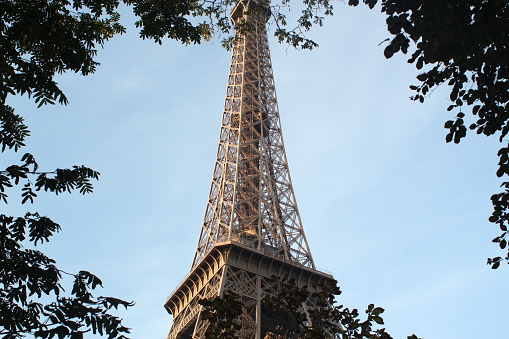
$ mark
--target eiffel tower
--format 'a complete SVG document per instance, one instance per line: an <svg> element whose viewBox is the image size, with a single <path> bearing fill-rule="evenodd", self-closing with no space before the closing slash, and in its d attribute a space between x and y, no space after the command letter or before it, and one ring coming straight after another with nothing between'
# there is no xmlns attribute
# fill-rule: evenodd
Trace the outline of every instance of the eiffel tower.
<svg viewBox="0 0 509 339"><path fill-rule="evenodd" d="M256 339L277 337L282 325L265 311L260 300L268 293L275 294L275 283L270 277L293 278L299 286L315 286L325 281L333 281L333 277L316 269L303 229L293 190L282 136L268 42L266 24L270 14L266 0L240 0L231 12L231 18L236 27L247 27L247 29L237 29L232 55L216 160L213 172L212 182L202 228L190 273L166 301L165 307L173 316L173 323L167 339L205 339L204 334L209 323L201 317L199 300L222 295L228 291L240 296L243 306L239 338Z"/></svg>

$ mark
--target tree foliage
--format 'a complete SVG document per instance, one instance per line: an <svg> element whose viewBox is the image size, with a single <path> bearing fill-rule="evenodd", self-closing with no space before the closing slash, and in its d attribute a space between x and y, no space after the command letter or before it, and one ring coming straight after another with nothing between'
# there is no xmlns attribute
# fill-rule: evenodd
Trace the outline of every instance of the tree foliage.
<svg viewBox="0 0 509 339"><path fill-rule="evenodd" d="M39 107L49 104L68 104L68 100L55 79L56 75L70 71L86 76L94 72L99 64L95 60L97 49L112 37L125 31L120 22L119 5L130 6L139 19L136 23L142 38L161 43L165 37L188 44L210 39L214 34L231 32L232 26L228 13L235 0L193 0L189 1L145 0L0 0L0 126L0 145L3 152L11 151L18 152L25 144L30 132L23 119L9 103L9 97L15 95L29 96ZM509 130L509 80L507 40L509 36L508 2L504 1L469 0L380 0L382 11L387 14L388 31L394 35L383 52L388 59L398 52L411 53L410 61L422 72L416 77L420 84L410 87L416 92L412 99L422 102L436 87L445 83L451 90L449 111L456 111L455 117L445 123L447 142L460 142L469 129L488 136L497 135L502 143ZM17 338L29 333L44 338L79 338L88 331L107 335L111 338L122 338L128 331L115 316L108 314L109 309L132 304L115 298L93 297L91 291L102 284L99 279L85 270L72 275L74 281L70 296L63 296L62 277L69 275L55 266L55 261L35 249L60 229L60 225L34 211L19 217L0 215L0 287L0 334L5 338ZM57 194L77 190L84 194L92 191L91 180L97 180L99 173L82 165L41 173L33 155L25 153L19 164L13 164L0 171L0 203L7 203L10 190L21 187L22 204L32 203L43 190ZM373 324L381 324L381 309L369 306L366 321L358 321L358 311L336 306L332 308L316 307L315 322L303 321L298 307L293 316L298 325L289 336L305 331L312 337L323 327L345 338L384 338L384 329L372 329ZM304 34L315 25L322 25L324 17L332 14L333 7L329 0L303 0L300 18L290 26L284 11L290 4L289 0L268 4L278 39L297 48L312 49L318 45ZM509 215L509 144L499 150L498 177L504 177L503 192L492 196L494 211L489 220L499 226L502 233L492 241L507 250ZM286 282L285 299L289 293L293 298L308 297L310 292ZM320 303L330 303L334 290L322 295L311 295ZM229 314L213 311L209 319L220 324L225 315L236 314L230 310ZM509 260L509 252L503 256L489 259L488 263L497 268L503 260ZM372 9L379 0L363 0ZM232 37L223 40L226 46L231 46ZM349 0L350 5L357 6L360 0ZM465 106L469 107L472 116L466 117ZM49 296L54 300L45 304L41 301ZM277 299L268 304L278 308ZM281 306L287 309L300 303ZM320 324L314 328L306 324ZM233 295L228 302L235 303Z"/></svg>
<svg viewBox="0 0 509 339"><path fill-rule="evenodd" d="M366 318L362 321L358 309L351 309L335 304L335 299L342 293L336 285L323 285L312 288L305 286L298 286L293 279L280 279L275 277L271 278L277 283L279 292L275 295L266 295L262 302L263 311L278 318L280 323L285 325L278 329L280 333L270 338L287 339L315 338L320 339L328 338L347 339L389 339L393 338L380 325L384 324L381 315L385 309L369 304L365 312ZM201 301L200 304L204 306L203 319L210 321L207 330L208 338L218 338L231 339L236 338L235 333L241 328L239 317L242 313L242 299L231 293L224 296ZM414 334L407 339L419 339Z"/></svg>
<svg viewBox="0 0 509 339"><path fill-rule="evenodd" d="M504 146L498 151L499 160L496 175L504 179L500 186L505 190L491 197L494 210L488 221L498 225L502 233L492 240L503 250L507 249L509 218L509 146L506 138L509 131L509 3L505 1L471 0L381 0L381 11L388 15L386 20L388 31L393 35L384 50L385 57L390 58L398 52L411 53L408 62L414 64L421 73L416 77L420 84L409 86L416 93L411 99L422 102L439 86L444 84L449 87L451 104L447 110L456 112L454 118L446 122L444 127L448 130L445 141L459 143L466 135L468 130L488 136L496 135ZM509 259L509 250L505 255L488 259L488 263L494 269L498 268L501 262ZM379 0L362 0L372 9ZM349 4L355 6L359 5L359 0L349 0ZM472 115L466 116L467 111Z"/></svg>
<svg viewBox="0 0 509 339"><path fill-rule="evenodd" d="M25 95L34 100L39 106L56 103L67 104L67 99L53 77L57 74L71 71L87 75L94 72L98 64L93 60L96 54L95 45L100 46L115 34L123 32L123 27L118 24L119 15L113 11L119 3L114 1L86 1L0 0L0 75L2 82L0 89L0 145L3 152L11 151L17 152L23 147L30 132L23 119L8 103L10 95ZM5 338L20 338L29 334L39 338L83 338L83 334L89 332L106 335L110 338L123 338L130 330L121 324L121 319L109 313L112 308L129 307L132 303L110 297L94 297L91 292L103 283L99 278L84 270L76 274L69 274L58 268L55 261L36 248L60 230L60 226L49 218L36 212L28 212L23 216L0 215L0 337ZM78 190L83 194L92 192L91 180L98 180L99 173L84 166L74 166L68 169L58 169L48 172L41 172L34 156L27 153L21 157L21 163L11 165L0 171L0 203L8 203L9 190L21 189L22 204L33 202L40 192L44 191L56 194ZM64 294L65 276L73 277L71 293Z"/></svg>
<svg viewBox="0 0 509 339"><path fill-rule="evenodd" d="M207 40L218 32L228 32L233 28L228 14L235 0L208 1L126 0L0 0L0 114L0 144L2 153L10 151L18 152L25 144L30 132L22 117L9 102L11 96L26 96L34 101L39 107L50 104L68 105L67 98L55 79L56 75L66 72L73 72L85 76L94 73L99 64L95 59L98 50L111 38L126 31L120 22L119 5L131 6L134 14L140 18L136 23L142 39L151 39L160 44L165 37L189 44ZM89 331L113 338L121 338L130 331L121 324L120 319L108 313L111 308L121 306L128 307L133 304L115 298L93 297L91 291L102 284L99 278L84 270L76 274L68 274L56 267L54 260L44 255L36 246L48 241L61 228L58 224L36 212L28 212L23 216L0 215L0 334L4 338L17 338L29 334L44 338L80 338ZM91 180L98 180L99 173L84 166L78 166L46 172L40 171L34 156L27 153L21 157L21 163L11 165L0 171L0 203L7 203L10 190L21 189L22 204L32 203L42 191L58 194L75 190L83 194L92 192ZM306 9L295 28L286 30L286 17L278 10L288 3L273 6L280 41L287 41L296 47L311 48L316 45L301 34L310 28L312 22L320 25L322 20L314 9L324 8L327 15L332 8L327 0L305 2ZM63 278L69 275L75 279L70 296L63 296ZM224 40L227 46L232 38Z"/></svg>
<svg viewBox="0 0 509 339"><path fill-rule="evenodd" d="M108 313L111 308L116 308L120 305L127 308L133 304L113 297L94 297L90 292L102 284L101 279L86 271L81 271L76 274L69 274L56 267L56 262L37 249L37 246L49 241L52 236L61 229L60 225L40 214L27 212L24 216L16 217L0 214L0 335L4 338L22 338L28 333L40 338L83 338L83 333L90 332L107 335L111 338L125 338L124 334L129 333L129 329L122 325L121 319ZM39 190L57 193L78 189L84 194L92 191L92 186L89 180L98 178L99 173L83 166L75 166L71 169L58 169L52 173L36 172L38 165L33 156L29 154L24 154L21 165L12 165L0 172L0 192L3 202L7 202L7 189L22 185L22 203L33 202ZM63 276L72 276L74 280L70 296L64 296ZM29 179L35 175L35 184Z"/></svg>
<svg viewBox="0 0 509 339"><path fill-rule="evenodd" d="M237 320L242 313L242 306L240 298L236 295L231 293L226 293L221 297L215 297L213 298L200 300L199 304L203 306L203 310L201 315L202 319L207 321L212 325L207 327L205 335L206 338L226 339L235 337L235 333L241 329L241 326Z"/></svg>

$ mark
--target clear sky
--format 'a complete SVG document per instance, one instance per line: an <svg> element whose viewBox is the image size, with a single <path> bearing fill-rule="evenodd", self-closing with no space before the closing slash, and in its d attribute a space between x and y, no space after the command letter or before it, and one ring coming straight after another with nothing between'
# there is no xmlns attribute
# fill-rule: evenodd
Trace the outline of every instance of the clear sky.
<svg viewBox="0 0 509 339"><path fill-rule="evenodd" d="M389 37L382 14L362 7L352 8L341 2L335 4L335 15L310 34L321 46L312 52L294 50L271 39L273 66L286 149L296 196L308 241L317 266L333 273L343 291L339 303L364 310L370 302L385 308L386 329L397 339L414 333L426 339L507 338L508 265L492 271L485 263L487 257L502 254L490 240L501 232L486 220L491 213L490 194L498 193L500 181L495 177L498 142L472 133L459 145L446 144L443 123L454 115L445 110L449 104L447 88L437 89L423 105L409 100L417 72L402 55L386 61L381 42ZM163 307L166 298L189 272L205 209L216 150L230 58L217 39L203 45L186 47L168 40L161 46L139 39L130 14L125 17L129 32L108 42L97 58L102 64L93 76L64 75L58 79L71 104L67 107L46 107L39 109L25 100L13 100L20 114L25 111L32 134L24 151L34 153L43 171L83 164L102 172L92 195L42 195L33 206L20 206L13 196L4 213L21 214L28 209L50 217L61 224L64 230L43 248L65 271L89 270L102 278L105 288L96 293L136 301L136 307L121 313L134 338L148 339L165 338L172 320ZM5 154L5 165L13 156Z"/></svg>

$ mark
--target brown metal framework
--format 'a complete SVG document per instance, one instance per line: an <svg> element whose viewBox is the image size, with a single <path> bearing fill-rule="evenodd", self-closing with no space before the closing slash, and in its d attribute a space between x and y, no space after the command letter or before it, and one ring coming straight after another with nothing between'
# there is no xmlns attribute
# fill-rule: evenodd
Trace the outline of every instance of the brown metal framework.
<svg viewBox="0 0 509 339"><path fill-rule="evenodd" d="M195 257L193 263L193 268L201 261L216 243L229 240L235 241L309 267L314 268L313 260L305 237L297 207L284 148L269 50L266 27L266 12L260 7L256 7L256 2L239 2L231 17L236 21L245 20L248 24L245 34L239 33L233 50L216 162L207 207Z"/></svg>
<svg viewBox="0 0 509 339"><path fill-rule="evenodd" d="M264 316L260 301L266 293L275 293L272 276L294 278L299 285L313 286L325 280L333 280L332 276L316 270L304 233L293 190L282 136L266 28L266 23L269 15L268 4L262 0L244 0L238 2L230 17L238 28L231 62L217 155L208 202L195 256L190 273L165 303L165 308L173 315L174 321L167 339L182 338L205 339L204 334L208 324L200 318L200 299L221 295L227 290L241 296L243 302L242 329L238 334L239 338L254 339L276 337L279 323Z"/></svg>

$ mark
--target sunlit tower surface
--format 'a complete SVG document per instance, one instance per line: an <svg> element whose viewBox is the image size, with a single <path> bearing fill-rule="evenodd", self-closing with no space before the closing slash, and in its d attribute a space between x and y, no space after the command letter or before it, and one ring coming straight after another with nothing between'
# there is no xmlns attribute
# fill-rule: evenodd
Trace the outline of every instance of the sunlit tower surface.
<svg viewBox="0 0 509 339"><path fill-rule="evenodd" d="M246 28L237 30L231 61L217 154L205 216L190 273L166 301L165 307L173 316L173 323L167 339L183 338L204 339L208 321L201 318L202 306L198 305L198 300L222 295L228 291L241 297L244 311L240 317L242 328L238 334L238 338L276 338L284 329L276 316L266 314L261 301L267 293L274 294L277 287L271 277L293 278L298 285L314 286L322 282L334 280L331 275L316 270L300 219L292 185L282 136L268 42L266 26L269 15L268 3L261 0L246 0L238 2L232 11L231 18L235 24Z"/></svg>

